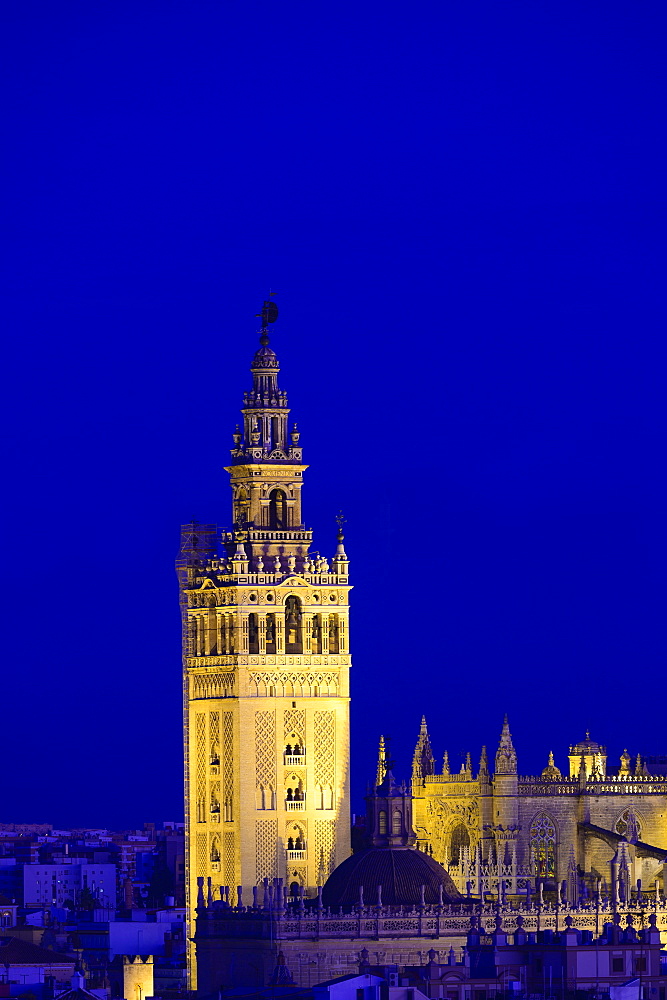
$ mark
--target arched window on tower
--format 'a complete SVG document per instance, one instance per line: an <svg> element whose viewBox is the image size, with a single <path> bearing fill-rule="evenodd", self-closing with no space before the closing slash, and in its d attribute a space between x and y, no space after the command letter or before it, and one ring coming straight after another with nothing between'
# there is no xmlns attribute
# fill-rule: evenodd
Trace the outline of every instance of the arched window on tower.
<svg viewBox="0 0 667 1000"><path fill-rule="evenodd" d="M248 645L249 653L259 654L259 638L258 617L256 613L250 613L248 617Z"/></svg>
<svg viewBox="0 0 667 1000"><path fill-rule="evenodd" d="M290 595L287 599L285 605L285 649L286 653L298 654L303 653L302 626L302 617L300 600L296 596Z"/></svg>
<svg viewBox="0 0 667 1000"><path fill-rule="evenodd" d="M392 816L392 835L396 836L402 834L402 817L401 813L398 809L394 809Z"/></svg>
<svg viewBox="0 0 667 1000"><path fill-rule="evenodd" d="M384 810L380 810L378 814L378 831L380 836L386 836L388 831L387 818L387 812Z"/></svg>
<svg viewBox="0 0 667 1000"><path fill-rule="evenodd" d="M269 527L276 529L287 528L287 500L285 492L281 489L277 488L272 490L269 496Z"/></svg>
<svg viewBox="0 0 667 1000"><path fill-rule="evenodd" d="M217 652L217 616L215 604L215 598L211 597L209 600L207 620L206 652L210 655L215 655Z"/></svg>
<svg viewBox="0 0 667 1000"><path fill-rule="evenodd" d="M245 524L248 520L249 505L248 494L244 486L241 486L238 491L236 499L235 512L235 520L237 524Z"/></svg>
<svg viewBox="0 0 667 1000"><path fill-rule="evenodd" d="M265 632L266 654L275 654L277 650L276 645L276 621L275 616L272 612L266 615L265 626Z"/></svg>
<svg viewBox="0 0 667 1000"><path fill-rule="evenodd" d="M530 828L530 846L531 856L534 866L535 875L546 878L554 878L556 874L556 832L554 822L544 813L540 813L532 822Z"/></svg>
<svg viewBox="0 0 667 1000"><path fill-rule="evenodd" d="M322 622L320 614L315 614L312 619L311 626L311 653L316 654L322 654Z"/></svg>
<svg viewBox="0 0 667 1000"><path fill-rule="evenodd" d="M234 616L230 614L223 617L224 621L223 625L225 633L226 642L225 643L225 652L232 655L235 651L234 636Z"/></svg>
<svg viewBox="0 0 667 1000"><path fill-rule="evenodd" d="M337 614L332 614L329 616L328 637L328 647L329 653L336 654L340 653L339 623Z"/></svg>
<svg viewBox="0 0 667 1000"><path fill-rule="evenodd" d="M454 827L451 833L450 838L449 858L450 864L456 866L460 864L462 848L469 848L470 844L470 839L469 834L465 826L461 822Z"/></svg>

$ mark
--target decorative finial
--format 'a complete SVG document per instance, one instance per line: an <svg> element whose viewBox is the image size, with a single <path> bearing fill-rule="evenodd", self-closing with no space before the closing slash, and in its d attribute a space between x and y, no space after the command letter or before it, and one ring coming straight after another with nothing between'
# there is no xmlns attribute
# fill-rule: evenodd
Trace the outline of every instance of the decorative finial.
<svg viewBox="0 0 667 1000"><path fill-rule="evenodd" d="M335 519L338 527L338 531L337 540L341 543L344 539L343 527L346 522L346 520L341 509L338 513Z"/></svg>
<svg viewBox="0 0 667 1000"><path fill-rule="evenodd" d="M261 313L256 314L257 318L261 318L262 324L260 339L261 346L268 346L269 342L268 331L268 324L275 322L278 317L278 308L275 302L271 301L271 296L277 294L269 290L269 298L264 301Z"/></svg>

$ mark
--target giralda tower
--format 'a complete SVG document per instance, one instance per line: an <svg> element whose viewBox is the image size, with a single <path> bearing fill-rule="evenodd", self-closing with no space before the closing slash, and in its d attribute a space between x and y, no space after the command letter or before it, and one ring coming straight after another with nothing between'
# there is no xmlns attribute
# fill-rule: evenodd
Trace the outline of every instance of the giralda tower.
<svg viewBox="0 0 667 1000"><path fill-rule="evenodd" d="M219 530L211 525L185 525L178 565L183 623L187 884L191 935L201 876L206 891L229 893L230 904L238 904L238 887L242 887L242 905L252 904L252 890L266 879L283 878L290 892L314 893L332 869L349 855L349 724L348 563L341 530L332 560L310 553L312 533L302 522L302 486L305 469L296 424L290 424L286 393L278 387L279 360L269 345L268 325L278 315L274 302L264 303L260 345L252 360L252 388L243 397L242 426L234 433L230 464L232 528Z"/></svg>

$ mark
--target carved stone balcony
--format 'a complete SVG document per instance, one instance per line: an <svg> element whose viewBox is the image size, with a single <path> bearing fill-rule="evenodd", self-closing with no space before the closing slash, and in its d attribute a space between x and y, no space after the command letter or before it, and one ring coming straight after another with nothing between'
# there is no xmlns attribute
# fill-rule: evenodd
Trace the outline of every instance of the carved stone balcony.
<svg viewBox="0 0 667 1000"><path fill-rule="evenodd" d="M306 757L305 753L298 755L292 755L284 754L284 765L294 767L305 766L306 762Z"/></svg>
<svg viewBox="0 0 667 1000"><path fill-rule="evenodd" d="M287 849L286 852L287 859L290 861L306 860L306 849L294 850Z"/></svg>
<svg viewBox="0 0 667 1000"><path fill-rule="evenodd" d="M285 807L287 811L305 811L306 805L305 800L285 800Z"/></svg>

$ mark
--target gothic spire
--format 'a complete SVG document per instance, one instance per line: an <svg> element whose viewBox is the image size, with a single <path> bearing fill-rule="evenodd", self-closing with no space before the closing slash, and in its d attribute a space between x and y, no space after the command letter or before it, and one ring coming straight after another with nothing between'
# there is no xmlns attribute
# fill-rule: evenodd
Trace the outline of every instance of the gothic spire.
<svg viewBox="0 0 667 1000"><path fill-rule="evenodd" d="M426 776L434 774L435 770L435 761L427 728L425 716L422 717L419 734L413 755L412 770L412 780L413 784L421 783Z"/></svg>
<svg viewBox="0 0 667 1000"><path fill-rule="evenodd" d="M505 715L498 748L495 759L495 774L517 774L517 757L515 749L513 745L511 734L509 727L507 713Z"/></svg>
<svg viewBox="0 0 667 1000"><path fill-rule="evenodd" d="M387 754L384 736L381 734L379 744L378 757L375 786L378 787L382 785L388 769L387 763Z"/></svg>

